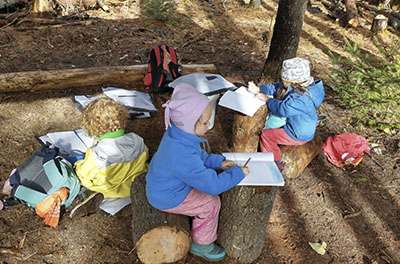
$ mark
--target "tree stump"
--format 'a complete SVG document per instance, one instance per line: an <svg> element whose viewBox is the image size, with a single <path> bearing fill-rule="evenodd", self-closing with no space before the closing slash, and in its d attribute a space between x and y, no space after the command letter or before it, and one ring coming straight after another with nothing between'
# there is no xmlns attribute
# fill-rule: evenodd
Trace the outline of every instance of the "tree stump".
<svg viewBox="0 0 400 264"><path fill-rule="evenodd" d="M358 27L359 23L358 13L357 9L356 0L345 0L346 14L347 21L347 25L348 25L355 28Z"/></svg>
<svg viewBox="0 0 400 264"><path fill-rule="evenodd" d="M277 192L277 187L259 187L237 186L222 194L221 197L221 208L217 242L226 250L228 256L237 260L243 263L250 263L256 259L261 253L265 243L266 235L266 229L274 200ZM235 114L232 136L232 152L257 152L259 137L264 123L257 120L265 120L268 111L266 105L264 105L251 117L240 114Z"/></svg>
<svg viewBox="0 0 400 264"><path fill-rule="evenodd" d="M319 134L319 131L317 130L313 139L309 142L303 145L297 146L282 146L281 149L282 155L282 159L286 164L286 168L283 172L287 178L292 178L296 177L302 173L307 166L322 149L323 147L323 142Z"/></svg>
<svg viewBox="0 0 400 264"><path fill-rule="evenodd" d="M278 188L279 187L259 187L237 186L222 194L221 201L222 206L221 208L219 225L218 230L218 242L226 251L228 256L237 260L242 263L252 263L261 253L266 241L266 230L272 208Z"/></svg>
<svg viewBox="0 0 400 264"><path fill-rule="evenodd" d="M374 19L371 26L371 31L375 33L378 33L383 31L387 28L388 22L388 18L382 14L378 14Z"/></svg>
<svg viewBox="0 0 400 264"><path fill-rule="evenodd" d="M145 190L145 175L144 174L135 178L131 186L132 225L132 237L137 253L137 255L141 262L147 264L170 263L178 261L186 255L190 248L191 241L190 232L189 218L183 215L171 214L162 212L152 207L147 201Z"/></svg>

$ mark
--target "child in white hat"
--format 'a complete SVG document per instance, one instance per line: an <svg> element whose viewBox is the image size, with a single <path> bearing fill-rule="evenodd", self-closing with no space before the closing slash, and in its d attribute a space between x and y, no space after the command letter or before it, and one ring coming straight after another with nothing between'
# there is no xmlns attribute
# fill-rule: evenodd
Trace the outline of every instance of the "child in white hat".
<svg viewBox="0 0 400 264"><path fill-rule="evenodd" d="M258 87L249 82L249 89L258 93L256 97L266 101L270 114L267 118L266 126L261 135L260 143L260 147L263 152L272 152L274 155L274 159L279 169L284 171L284 165L281 160L281 154L279 145L301 145L313 139L315 132L318 119L316 109L322 104L324 97L324 88L321 80L315 80L310 74L309 61L297 57L283 61L281 76L282 82L274 84L268 84ZM272 124L275 120L276 124Z"/></svg>

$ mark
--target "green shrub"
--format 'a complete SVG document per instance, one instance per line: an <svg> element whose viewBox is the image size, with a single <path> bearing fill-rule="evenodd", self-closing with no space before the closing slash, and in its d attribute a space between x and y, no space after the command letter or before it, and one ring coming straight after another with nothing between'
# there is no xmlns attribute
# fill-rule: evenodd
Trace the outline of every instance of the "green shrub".
<svg viewBox="0 0 400 264"><path fill-rule="evenodd" d="M143 6L144 14L149 20L150 20L162 22L173 22L177 20L177 18L174 18L175 12L176 10L175 3L171 1L163 0L150 0Z"/></svg>
<svg viewBox="0 0 400 264"><path fill-rule="evenodd" d="M400 128L400 60L398 54L400 46L400 40L388 51L384 49L376 38L374 42L377 48L385 55L384 59L372 64L370 56L361 52L356 43L352 44L347 38L344 38L345 44L344 50L351 54L351 59L335 56L330 52L331 60L337 65L331 68L332 75L329 77L334 90L340 97L340 105L351 109L353 113L357 118L357 124L363 126L380 129L395 128Z"/></svg>

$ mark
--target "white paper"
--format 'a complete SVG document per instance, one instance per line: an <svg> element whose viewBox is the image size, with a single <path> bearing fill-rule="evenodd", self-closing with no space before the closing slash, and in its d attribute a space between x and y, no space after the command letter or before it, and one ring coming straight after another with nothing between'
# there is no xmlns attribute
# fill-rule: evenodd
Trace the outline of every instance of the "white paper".
<svg viewBox="0 0 400 264"><path fill-rule="evenodd" d="M125 197L127 198L104 198L101 204L100 204L99 208L108 213L112 215L114 215L125 207L131 203L131 201L130 197Z"/></svg>
<svg viewBox="0 0 400 264"><path fill-rule="evenodd" d="M240 166L243 166L250 157L251 159L247 166L250 173L237 185L248 186L284 186L284 180L278 168L273 160L273 153L261 152L256 153L221 153L225 156L227 160L231 160L235 162Z"/></svg>
<svg viewBox="0 0 400 264"><path fill-rule="evenodd" d="M103 93L107 96L113 99L121 104L134 109L139 109L149 111L158 111L155 107L152 102L149 94L137 91L132 90L128 90L120 88L109 87L107 88L103 88Z"/></svg>
<svg viewBox="0 0 400 264"><path fill-rule="evenodd" d="M235 89L236 87L234 84L226 80L225 78L218 74L198 73L193 73L189 74L186 74L179 77L167 85L174 88L180 83L185 83L189 84L195 88L200 92L208 96L214 94L220 93L225 91L229 89Z"/></svg>
<svg viewBox="0 0 400 264"><path fill-rule="evenodd" d="M252 117L255 113L261 106L265 105L265 101L262 100L255 97L255 94L250 92L245 87L241 87L234 91L228 91L223 95L219 101L219 105L242 113Z"/></svg>
<svg viewBox="0 0 400 264"><path fill-rule="evenodd" d="M69 154L69 156L80 155L86 152L87 149L93 145L94 138L87 136L82 129L67 131L56 132L52 132L38 138L43 142L48 142L52 144L59 148L61 153Z"/></svg>
<svg viewBox="0 0 400 264"><path fill-rule="evenodd" d="M81 95L73 95L74 99L73 100L79 103L82 107L82 109L86 107L89 103L97 98L97 96Z"/></svg>

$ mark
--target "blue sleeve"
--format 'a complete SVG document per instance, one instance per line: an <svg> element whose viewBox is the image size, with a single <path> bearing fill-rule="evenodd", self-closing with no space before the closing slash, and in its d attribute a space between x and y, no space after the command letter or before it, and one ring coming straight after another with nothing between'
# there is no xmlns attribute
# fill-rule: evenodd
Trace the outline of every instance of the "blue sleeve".
<svg viewBox="0 0 400 264"><path fill-rule="evenodd" d="M270 96L276 97L276 95L278 88L282 85L279 83L275 84L271 83L270 84L266 84L259 86L261 93L268 95L272 95Z"/></svg>
<svg viewBox="0 0 400 264"><path fill-rule="evenodd" d="M218 174L214 169L208 168L205 165L202 159L197 156L192 155L192 157L188 158L184 166L184 164L177 165L176 176L177 177L186 184L202 192L206 193L210 195L217 195L237 185L245 176L241 168L237 166L232 167Z"/></svg>
<svg viewBox="0 0 400 264"><path fill-rule="evenodd" d="M206 151L202 150L201 157L203 161L205 166L208 168L219 170L222 168L222 162L226 159L223 155L215 154L208 154Z"/></svg>
<svg viewBox="0 0 400 264"><path fill-rule="evenodd" d="M303 100L300 95L293 93L293 94L287 97L283 100L271 99L268 100L267 104L270 111L274 114L284 117L289 117L301 114L305 112L304 109L309 109L309 105L307 105L306 100Z"/></svg>

